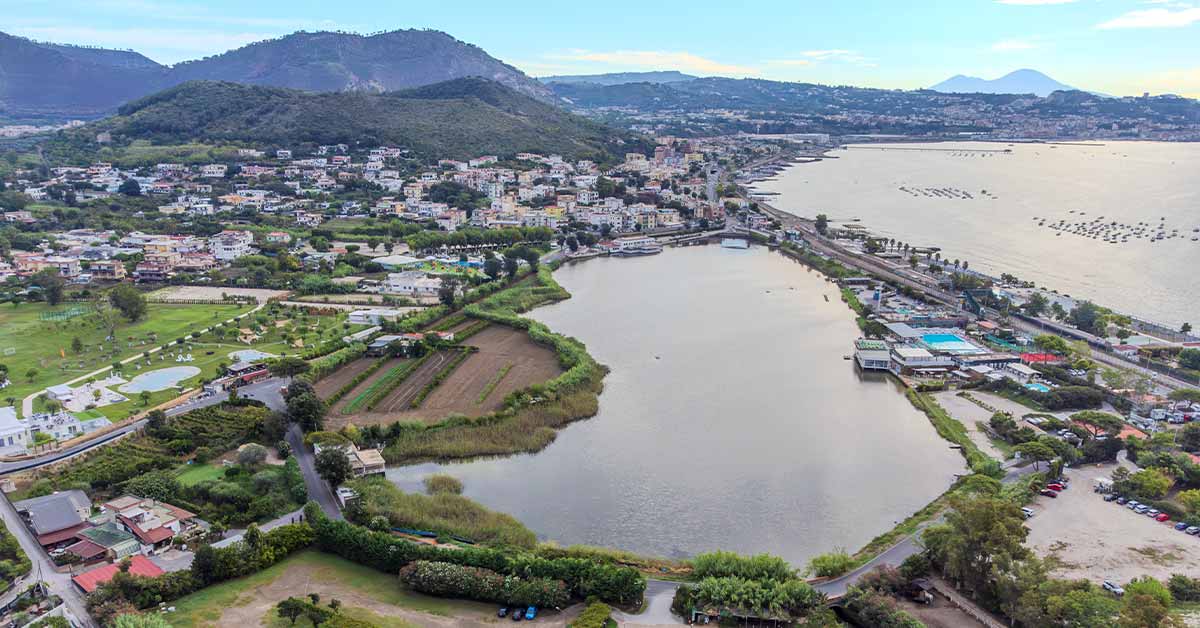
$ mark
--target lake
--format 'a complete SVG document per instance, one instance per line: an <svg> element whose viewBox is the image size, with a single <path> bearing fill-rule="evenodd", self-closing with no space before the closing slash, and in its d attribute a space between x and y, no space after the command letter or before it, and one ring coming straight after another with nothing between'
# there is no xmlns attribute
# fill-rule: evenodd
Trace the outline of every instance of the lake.
<svg viewBox="0 0 1200 628"><path fill-rule="evenodd" d="M997 276L1006 272L1049 288L1176 328L1186 321L1200 327L1200 317L1194 313L1200 290L1194 271L1200 266L1200 197L1200 145L1191 143L1118 142L1101 145L1065 145L981 143L948 143L851 147L830 152L839 159L795 165L773 180L757 184L756 191L779 193L768 201L779 209L811 218L823 212L833 220L859 219L873 233L919 246L941 246L943 258L968 260L971 268ZM1178 237L1154 242L1145 237L1114 244L1049 228L1058 221L1164 225L1167 234L1178 228ZM923 192L929 188L952 190L952 195ZM935 148L944 150L900 150L896 148ZM1010 149L1009 154L978 151Z"/></svg>
<svg viewBox="0 0 1200 628"><path fill-rule="evenodd" d="M559 269L555 276L574 298L530 313L557 331L581 339L598 360L611 368L596 417L569 426L541 453L457 464L389 468L386 476L406 490L420 491L423 476L442 471L464 480L466 495L494 509L513 514L544 539L621 548L654 555L682 557L717 549L778 554L800 565L813 555L838 547L854 551L943 492L964 468L961 456L938 437L925 416L913 409L892 380L862 375L844 358L859 332L836 287L800 265L758 246L744 251L705 246L673 249L652 257L591 260Z"/></svg>

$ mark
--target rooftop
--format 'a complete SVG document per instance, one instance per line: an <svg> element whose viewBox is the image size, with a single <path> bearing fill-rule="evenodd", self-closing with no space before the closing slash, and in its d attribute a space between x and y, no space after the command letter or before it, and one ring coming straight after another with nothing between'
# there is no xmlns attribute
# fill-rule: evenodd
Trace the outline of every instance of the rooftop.
<svg viewBox="0 0 1200 628"><path fill-rule="evenodd" d="M86 594L94 591L101 585L112 579L120 569L120 564L110 564L76 576L72 579ZM160 576L165 572L143 555L135 555L130 557L130 564L129 573L133 575L152 577Z"/></svg>

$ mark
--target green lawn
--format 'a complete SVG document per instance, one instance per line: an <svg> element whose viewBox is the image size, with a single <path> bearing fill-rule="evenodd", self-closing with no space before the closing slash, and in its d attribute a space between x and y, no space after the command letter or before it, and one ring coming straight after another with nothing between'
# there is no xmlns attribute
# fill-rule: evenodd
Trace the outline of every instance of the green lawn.
<svg viewBox="0 0 1200 628"><path fill-rule="evenodd" d="M210 480L217 480L224 477L225 469L222 467L209 464L194 464L182 465L178 470L176 478L181 485L185 487L189 487Z"/></svg>
<svg viewBox="0 0 1200 628"><path fill-rule="evenodd" d="M107 331L95 315L86 314L61 321L48 321L39 319L43 314L68 311L79 304L63 304L52 308L40 302L0 307L0 363L6 364L12 384L3 390L3 396L18 399L48 386L61 383L163 344L174 339L248 311L251 307L231 305L179 305L149 304L146 318L136 323L121 322L117 327L115 353L113 341L105 342ZM82 353L76 354L72 351L73 338L79 338L83 345ZM32 379L26 376L31 369L37 369Z"/></svg>
<svg viewBox="0 0 1200 628"><path fill-rule="evenodd" d="M164 617L175 628L215 626L225 609L265 603L274 604L288 596L302 596L310 592L319 592L324 603L337 595L337 587L351 590L380 603L447 617L460 611L491 612L491 605L441 599L410 592L401 586L397 577L314 550L306 550L256 574L212 586L173 602L177 611ZM285 574L305 584L280 591L266 589ZM383 623L372 618L371 623L386 627L407 625L392 618L379 618ZM275 626L273 608L263 614L264 625ZM361 609L347 609L352 613Z"/></svg>

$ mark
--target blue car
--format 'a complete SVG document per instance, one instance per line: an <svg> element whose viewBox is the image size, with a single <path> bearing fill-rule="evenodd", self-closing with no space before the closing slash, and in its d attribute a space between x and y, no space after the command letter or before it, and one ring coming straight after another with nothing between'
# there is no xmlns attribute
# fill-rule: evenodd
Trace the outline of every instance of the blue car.
<svg viewBox="0 0 1200 628"><path fill-rule="evenodd" d="M527 620L531 620L535 619L537 612L537 607L531 606L526 609L525 618Z"/></svg>
<svg viewBox="0 0 1200 628"><path fill-rule="evenodd" d="M1178 522L1180 523L1175 524L1174 528L1179 531L1184 531L1188 527L1189 527L1187 523L1182 522Z"/></svg>

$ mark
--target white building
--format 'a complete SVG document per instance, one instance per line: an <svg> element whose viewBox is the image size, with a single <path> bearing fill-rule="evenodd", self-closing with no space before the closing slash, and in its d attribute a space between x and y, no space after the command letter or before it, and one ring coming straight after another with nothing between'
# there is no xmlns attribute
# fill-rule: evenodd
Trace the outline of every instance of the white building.
<svg viewBox="0 0 1200 628"><path fill-rule="evenodd" d="M224 231L210 238L209 244L210 250L216 259L225 262L229 262L253 252L253 234L248 231Z"/></svg>
<svg viewBox="0 0 1200 628"><path fill-rule="evenodd" d="M398 273L389 273L387 279L382 286L384 294L395 294L414 298L429 297L436 297L442 285L442 279L428 276L422 271L406 271Z"/></svg>
<svg viewBox="0 0 1200 628"><path fill-rule="evenodd" d="M30 443L30 435L26 425L17 418L15 408L10 407L0 407L0 454L7 455L24 453Z"/></svg>

